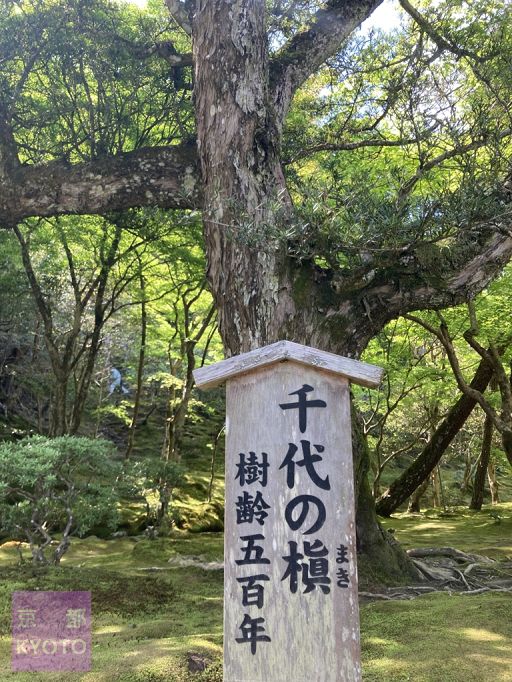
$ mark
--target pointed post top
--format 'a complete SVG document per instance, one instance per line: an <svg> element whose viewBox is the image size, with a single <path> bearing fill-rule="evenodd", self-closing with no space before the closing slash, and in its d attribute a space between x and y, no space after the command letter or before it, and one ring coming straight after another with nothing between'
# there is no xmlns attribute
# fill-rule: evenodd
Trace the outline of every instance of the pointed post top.
<svg viewBox="0 0 512 682"><path fill-rule="evenodd" d="M196 385L202 389L212 388L221 384L230 379L282 361L289 361L319 369L319 370L344 377L354 383L371 388L378 387L382 379L384 370L380 367L309 347L293 342L284 340L237 356L232 357L211 365L196 369L193 373Z"/></svg>

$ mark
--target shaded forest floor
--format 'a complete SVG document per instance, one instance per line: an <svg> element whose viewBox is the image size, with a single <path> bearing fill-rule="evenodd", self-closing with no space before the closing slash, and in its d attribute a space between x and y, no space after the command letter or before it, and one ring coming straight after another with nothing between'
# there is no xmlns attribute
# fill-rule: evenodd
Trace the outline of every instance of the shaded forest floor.
<svg viewBox="0 0 512 682"><path fill-rule="evenodd" d="M221 570L207 570L198 566L222 561L222 533L176 532L173 537L150 540L135 538L103 540L93 537L74 541L59 570L35 575L29 566L17 567L17 553L13 542L0 546L0 679L19 681L39 679L60 682L64 680L147 682L222 682L221 667L223 578ZM409 601L372 602L361 606L364 682L512 682L512 596L506 593L489 593L470 596L447 591L422 596ZM13 590L54 589L91 590L93 598L93 670L86 674L11 673L9 668L10 652L10 603ZM450 546L502 560L512 557L512 502L475 513L458 510L449 513L429 512L416 516L400 515L385 523L407 547ZM200 664L204 661L212 664L203 672L189 673L189 664Z"/></svg>

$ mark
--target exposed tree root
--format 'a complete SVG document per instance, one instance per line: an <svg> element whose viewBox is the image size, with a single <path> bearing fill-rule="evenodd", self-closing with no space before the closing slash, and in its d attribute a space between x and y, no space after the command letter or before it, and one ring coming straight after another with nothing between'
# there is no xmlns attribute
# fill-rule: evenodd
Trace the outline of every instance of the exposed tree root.
<svg viewBox="0 0 512 682"><path fill-rule="evenodd" d="M466 553L450 547L426 548L408 550L407 553L420 573L428 584L405 586L384 589L380 593L360 592L361 601L407 599L412 599L426 593L442 592L457 593L463 595L476 595L488 592L502 592L512 593L512 560L498 561L485 556Z"/></svg>

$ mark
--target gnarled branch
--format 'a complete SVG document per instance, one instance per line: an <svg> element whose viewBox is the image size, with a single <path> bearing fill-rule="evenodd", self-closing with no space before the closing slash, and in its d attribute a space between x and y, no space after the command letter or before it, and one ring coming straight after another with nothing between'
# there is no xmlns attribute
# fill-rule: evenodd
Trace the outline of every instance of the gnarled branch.
<svg viewBox="0 0 512 682"><path fill-rule="evenodd" d="M181 53L176 50L174 43L170 40L158 41L152 44L146 45L135 43L117 34L116 39L122 43L133 55L139 59L146 59L156 55L169 63L173 67L182 67L193 65L192 53Z"/></svg>
<svg viewBox="0 0 512 682"><path fill-rule="evenodd" d="M415 310L427 309L436 310L466 302L490 283L512 257L512 216L508 213L500 219L490 220L466 229L460 243L455 243L448 254L432 245L435 266L424 262L422 254L422 244L397 249L393 258L391 253L376 256L360 270L356 279L354 272L348 274L324 271L323 279L312 273L324 290L324 300L328 294L333 302L324 312L322 324L324 334L338 335L348 319L359 320L350 329L351 346L363 349L369 341L390 320ZM468 233L474 238L467 242Z"/></svg>
<svg viewBox="0 0 512 682"><path fill-rule="evenodd" d="M439 329L418 317L410 314L405 314L405 318L421 326L438 339L446 351L450 365L460 391L480 406L487 416L495 423L502 423L496 412L480 391L468 384L463 375L457 355L451 338L445 325L442 323ZM486 350L484 357L483 355L482 360L488 362L488 354Z"/></svg>

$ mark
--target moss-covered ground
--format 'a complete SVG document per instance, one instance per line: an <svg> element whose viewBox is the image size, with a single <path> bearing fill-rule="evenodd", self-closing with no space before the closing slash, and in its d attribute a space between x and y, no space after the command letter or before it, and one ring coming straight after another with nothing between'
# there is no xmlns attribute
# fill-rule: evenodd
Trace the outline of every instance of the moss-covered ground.
<svg viewBox="0 0 512 682"><path fill-rule="evenodd" d="M406 549L417 547L455 547L467 552L485 555L496 559L512 557L512 502L494 506L486 505L481 512L474 512L462 507L446 511L428 510L421 514L413 515L405 513L399 514L383 521L383 525L394 533L396 537Z"/></svg>
<svg viewBox="0 0 512 682"><path fill-rule="evenodd" d="M219 663L222 643L222 572L168 564L172 557L195 557L203 561L221 560L222 554L222 533L175 532L171 538L151 540L129 538L102 540L92 537L74 542L60 570L35 575L29 565L17 567L17 553L13 542L0 547L0 679L16 682L39 680L100 682L114 680L130 682L220 682L222 677ZM512 682L512 595L505 593L482 594L471 596L444 593L423 596L410 601L376 602L364 605L361 611L364 682ZM23 589L91 590L93 598L93 670L88 673L11 673L10 668L10 605L12 591ZM444 514L432 512L415 516L399 515L385 523L406 546L451 546L500 558L512 557L512 503L474 513L458 510ZM204 673L188 673L187 657L196 653L214 663Z"/></svg>

